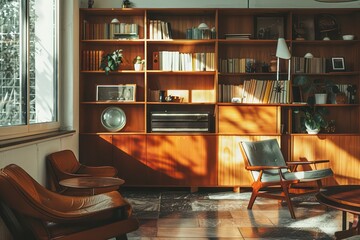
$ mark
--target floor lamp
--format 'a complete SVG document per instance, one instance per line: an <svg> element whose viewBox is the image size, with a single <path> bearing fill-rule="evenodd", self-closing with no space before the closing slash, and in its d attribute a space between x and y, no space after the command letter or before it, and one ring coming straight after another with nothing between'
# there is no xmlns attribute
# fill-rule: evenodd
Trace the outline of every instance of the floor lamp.
<svg viewBox="0 0 360 240"><path fill-rule="evenodd" d="M279 60L282 59L288 59L288 79L286 80L290 80L291 64L291 55L290 53L287 45L284 38L279 38L278 40L276 53L277 61L277 82L279 79L279 70L280 72L279 65Z"/></svg>
<svg viewBox="0 0 360 240"><path fill-rule="evenodd" d="M283 92L287 92L287 88L289 83L287 82L280 83L279 78L280 67L279 61L280 63L280 59L288 59L288 76L287 80L289 81L290 79L291 65L291 55L290 53L287 45L284 38L279 38L278 40L276 53L277 61L277 70L276 74L277 74L276 78L275 93L276 102L279 103L287 103L288 99L287 94L283 94Z"/></svg>

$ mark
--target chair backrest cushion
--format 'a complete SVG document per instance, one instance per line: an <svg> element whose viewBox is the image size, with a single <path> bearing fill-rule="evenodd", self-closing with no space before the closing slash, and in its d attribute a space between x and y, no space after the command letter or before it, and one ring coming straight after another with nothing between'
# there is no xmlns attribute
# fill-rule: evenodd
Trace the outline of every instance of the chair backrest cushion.
<svg viewBox="0 0 360 240"><path fill-rule="evenodd" d="M33 205L41 205L42 203L41 197L38 191L37 182L27 173L21 168L14 164L10 164L0 171L0 197L3 202L11 208L16 209L23 214L28 215L38 215L38 211L34 211Z"/></svg>
<svg viewBox="0 0 360 240"><path fill-rule="evenodd" d="M50 162L52 166L55 170L64 172L69 173L73 173L77 172L80 167L80 163L78 162L76 157L72 151L70 150L62 150L48 155L47 157Z"/></svg>
<svg viewBox="0 0 360 240"><path fill-rule="evenodd" d="M286 163L284 159L279 145L276 139L270 139L268 140L257 141L249 142L245 141L240 143L246 156L247 161L250 166L286 166ZM271 178L273 176L278 176L278 170L265 170L263 174L263 179ZM251 171L252 175L255 181L259 175L259 171ZM283 169L282 172L288 172L288 169Z"/></svg>

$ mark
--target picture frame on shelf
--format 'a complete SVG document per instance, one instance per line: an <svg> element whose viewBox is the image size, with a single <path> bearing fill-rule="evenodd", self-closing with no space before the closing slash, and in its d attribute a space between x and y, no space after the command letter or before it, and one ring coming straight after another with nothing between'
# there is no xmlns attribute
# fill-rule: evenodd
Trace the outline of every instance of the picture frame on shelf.
<svg viewBox="0 0 360 240"><path fill-rule="evenodd" d="M116 101L135 102L136 100L136 84L123 84L119 85L97 85L96 92L96 101Z"/></svg>
<svg viewBox="0 0 360 240"><path fill-rule="evenodd" d="M334 71L345 71L345 61L343 57L334 57L332 58L331 59L331 70Z"/></svg>
<svg viewBox="0 0 360 240"><path fill-rule="evenodd" d="M305 103L303 99L303 97L302 90L300 86L292 86L292 100L293 104L301 104Z"/></svg>
<svg viewBox="0 0 360 240"><path fill-rule="evenodd" d="M277 39L280 37L286 37L285 30L285 17L283 16L277 15L275 16L255 16L254 23L254 31L255 39Z"/></svg>

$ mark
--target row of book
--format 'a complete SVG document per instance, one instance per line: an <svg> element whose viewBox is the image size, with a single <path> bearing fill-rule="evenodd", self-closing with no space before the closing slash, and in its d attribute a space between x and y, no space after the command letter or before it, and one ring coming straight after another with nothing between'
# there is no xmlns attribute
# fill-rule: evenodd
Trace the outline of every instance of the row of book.
<svg viewBox="0 0 360 240"><path fill-rule="evenodd" d="M82 39L86 40L99 39L137 39L139 38L138 31L138 25L134 23L98 23L90 23L86 21L85 20L83 24L83 28Z"/></svg>
<svg viewBox="0 0 360 240"><path fill-rule="evenodd" d="M149 39L172 39L172 35L171 24L168 22L163 21L159 20L150 20L149 23Z"/></svg>
<svg viewBox="0 0 360 240"><path fill-rule="evenodd" d="M100 50L86 50L82 51L82 65L81 67L83 71L96 71L100 70L100 68L101 60L104 55L104 51Z"/></svg>
<svg viewBox="0 0 360 240"><path fill-rule="evenodd" d="M326 58L322 58L314 57L310 58L300 57L292 57L293 64L293 68L295 73L311 73L315 74L326 73L327 67L327 62Z"/></svg>
<svg viewBox="0 0 360 240"><path fill-rule="evenodd" d="M285 80L260 80L252 79L250 80L246 80L241 84L237 85L219 84L218 93L218 98L219 102L225 102L248 103L262 104L281 103L290 103L290 85L289 81Z"/></svg>
<svg viewBox="0 0 360 240"><path fill-rule="evenodd" d="M177 51L161 51L153 53L153 70L176 71L214 71L215 67L215 53L210 52L208 53L203 52L199 53L181 53Z"/></svg>
<svg viewBox="0 0 360 240"><path fill-rule="evenodd" d="M254 72L256 67L256 60L251 58L229 58L227 59L219 59L219 71L222 73L245 73Z"/></svg>
<svg viewBox="0 0 360 240"><path fill-rule="evenodd" d="M194 27L186 30L186 39L215 39L216 37L216 33L214 27L213 29L203 28Z"/></svg>

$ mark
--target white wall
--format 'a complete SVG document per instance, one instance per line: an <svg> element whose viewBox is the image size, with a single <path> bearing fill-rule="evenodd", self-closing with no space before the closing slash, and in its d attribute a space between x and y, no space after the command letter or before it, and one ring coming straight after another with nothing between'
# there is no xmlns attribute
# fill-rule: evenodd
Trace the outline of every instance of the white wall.
<svg viewBox="0 0 360 240"><path fill-rule="evenodd" d="M314 0L179 0L131 0L135 8L248 8L246 7L253 8L315 8L313 7L322 8L360 8L360 1L344 3L325 3L317 2ZM122 0L94 0L95 2L93 6L95 8L121 8ZM79 0L81 8L87 8L87 0Z"/></svg>

